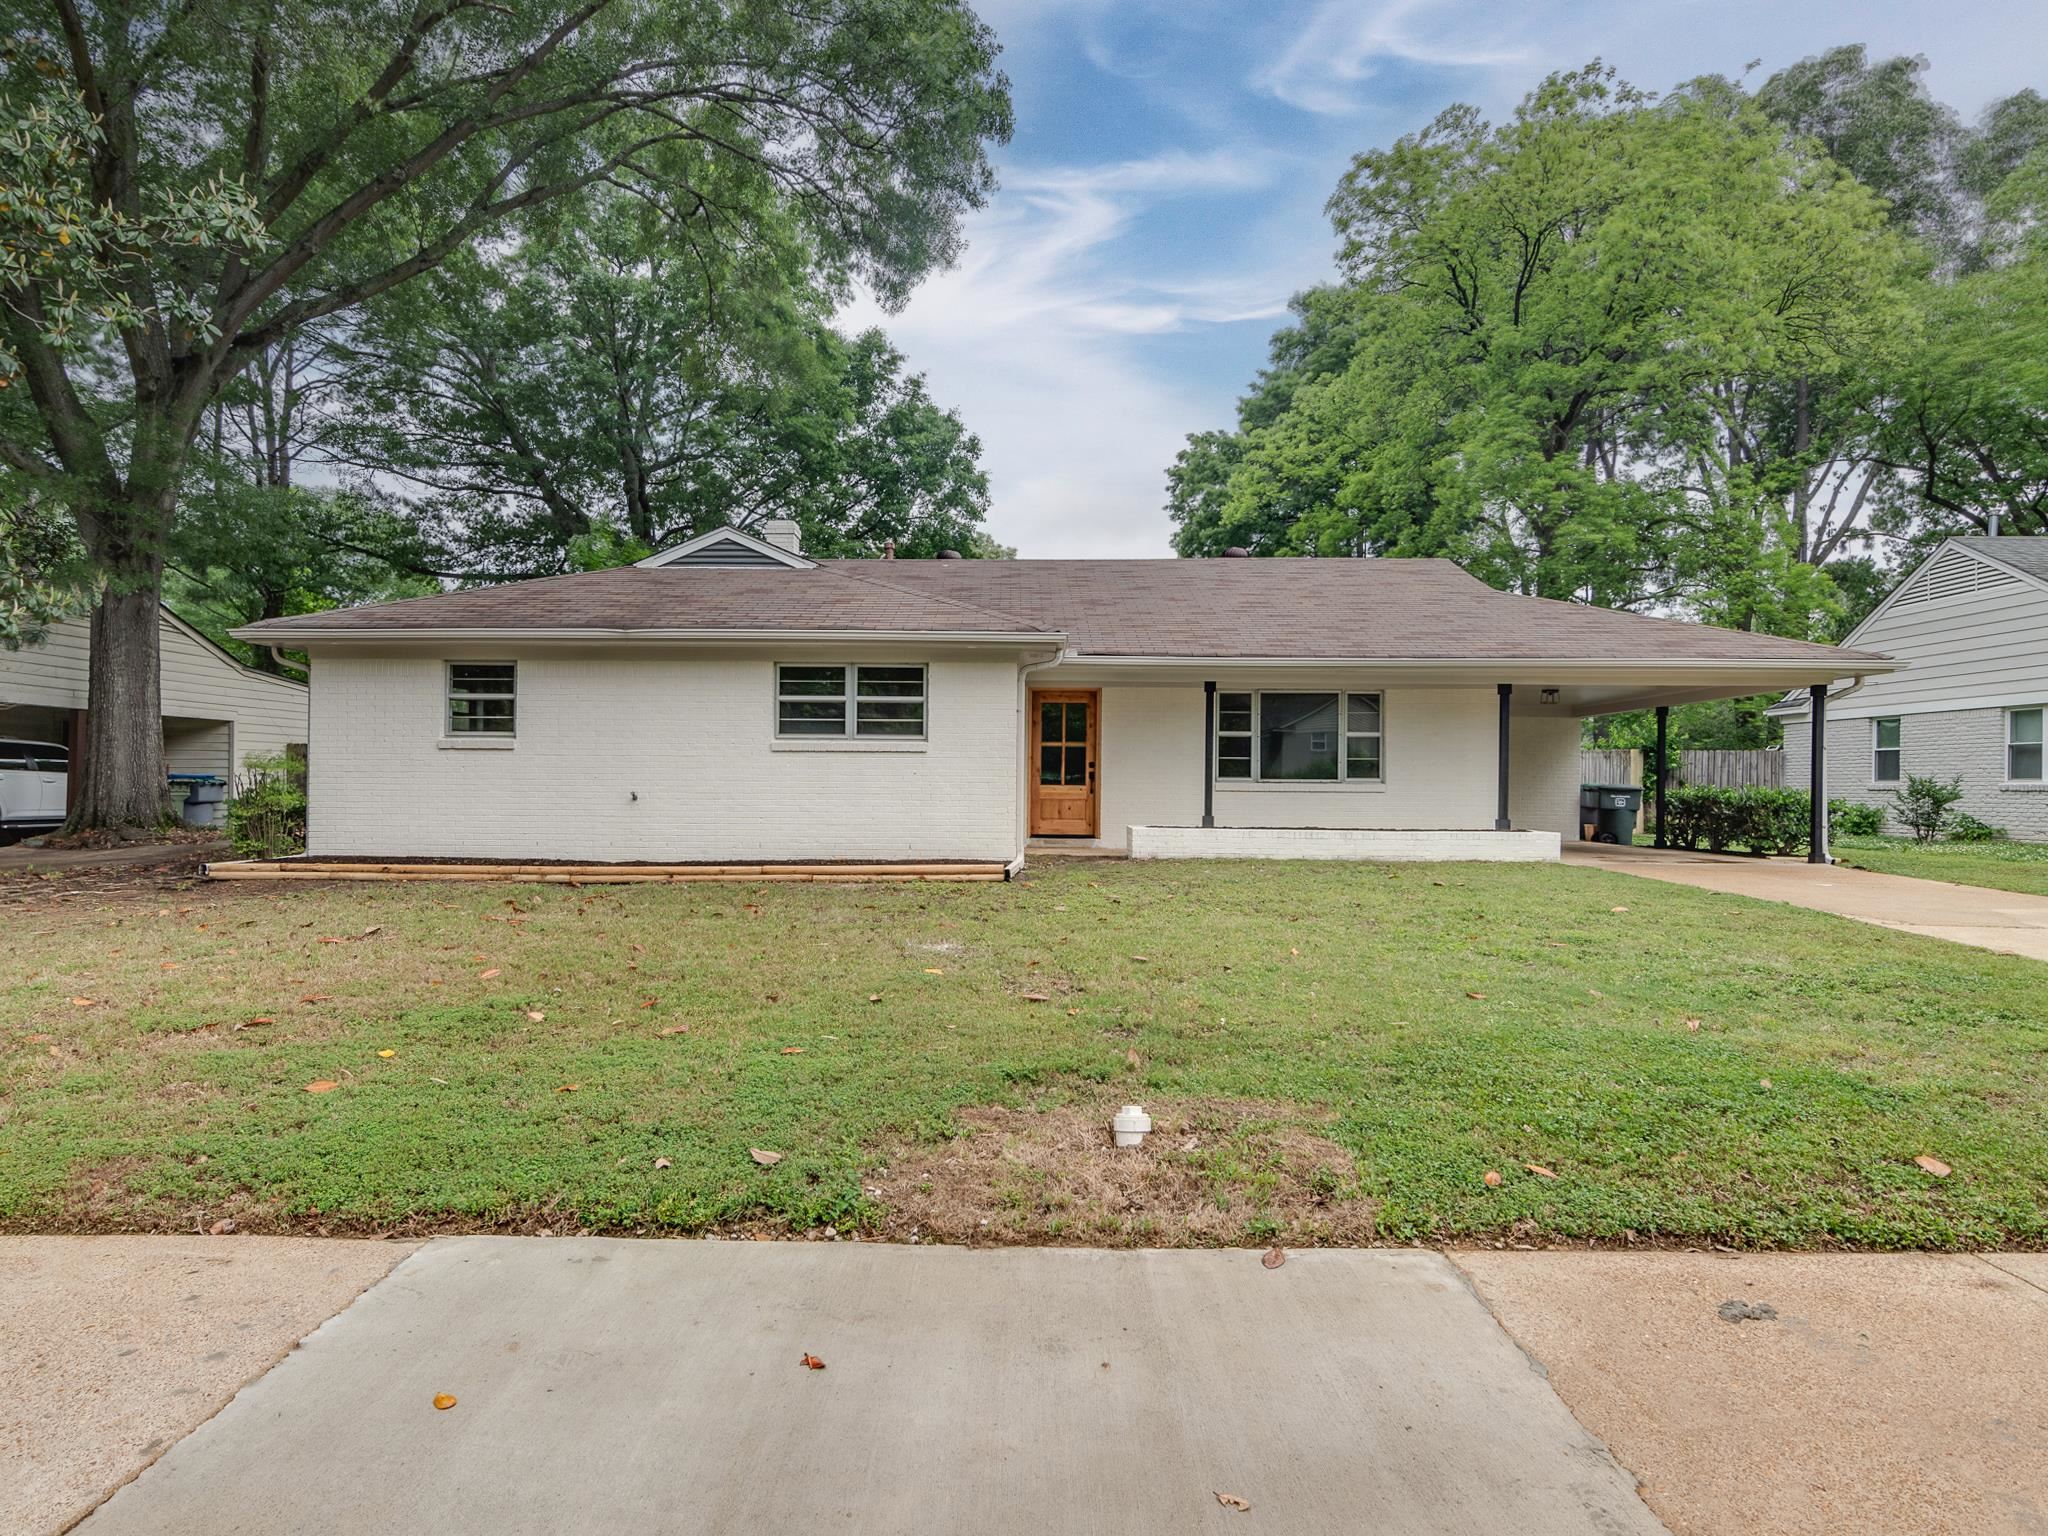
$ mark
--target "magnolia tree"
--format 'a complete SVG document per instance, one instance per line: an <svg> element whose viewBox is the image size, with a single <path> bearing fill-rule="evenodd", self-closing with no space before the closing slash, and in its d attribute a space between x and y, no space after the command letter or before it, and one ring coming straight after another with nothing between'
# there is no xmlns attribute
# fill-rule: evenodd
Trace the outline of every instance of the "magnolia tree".
<svg viewBox="0 0 2048 1536"><path fill-rule="evenodd" d="M73 518L96 584L85 777L74 821L83 827L156 823L164 813L156 612L179 492L211 405L247 367L311 324L347 321L361 306L602 185L625 190L711 247L747 241L764 222L793 223L822 282L862 281L888 304L957 253L961 212L982 202L993 185L985 146L1008 135L1010 110L992 36L961 0L581 0L367 0L342 7L298 0L0 0L0 222L0 465Z"/></svg>

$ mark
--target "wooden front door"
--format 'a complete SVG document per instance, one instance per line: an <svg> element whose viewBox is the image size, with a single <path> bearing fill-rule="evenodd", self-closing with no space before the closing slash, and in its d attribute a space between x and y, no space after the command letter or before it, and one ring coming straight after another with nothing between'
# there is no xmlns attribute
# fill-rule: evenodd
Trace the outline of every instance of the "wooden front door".
<svg viewBox="0 0 2048 1536"><path fill-rule="evenodd" d="M1031 693L1031 758L1033 777L1029 830L1033 836L1096 836L1098 825L1098 794L1097 779L1099 692L1092 690L1042 690Z"/></svg>

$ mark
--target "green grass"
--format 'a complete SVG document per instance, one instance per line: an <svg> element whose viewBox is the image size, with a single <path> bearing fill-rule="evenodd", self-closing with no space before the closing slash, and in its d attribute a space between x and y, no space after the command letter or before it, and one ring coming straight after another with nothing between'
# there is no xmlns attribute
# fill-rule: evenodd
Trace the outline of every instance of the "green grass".
<svg viewBox="0 0 2048 1536"><path fill-rule="evenodd" d="M229 886L0 916L0 1228L189 1230L231 1213L249 1230L518 1225L626 1231L881 1221L862 1175L891 1141L947 1137L962 1107L1251 1104L1298 1117L1347 1151L1385 1239L1497 1235L1939 1247L2048 1241L2048 968L1810 913L1587 869L1557 867L1099 864L1050 869L1016 885L821 887ZM1954 1165L1943 1181L1913 1165L1920 1153ZM751 1147L787 1154L758 1168Z"/></svg>
<svg viewBox="0 0 2048 1536"><path fill-rule="evenodd" d="M2048 844L2004 841L1981 843L1918 843L1910 839L1887 837L1860 837L1832 839L1831 850L1839 862L1874 871L2039 895L2048 895Z"/></svg>

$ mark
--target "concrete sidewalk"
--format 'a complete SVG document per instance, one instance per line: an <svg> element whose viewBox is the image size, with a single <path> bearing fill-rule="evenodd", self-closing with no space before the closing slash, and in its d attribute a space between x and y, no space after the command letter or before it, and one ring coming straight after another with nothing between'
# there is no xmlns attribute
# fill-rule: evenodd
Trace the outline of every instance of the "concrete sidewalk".
<svg viewBox="0 0 2048 1536"><path fill-rule="evenodd" d="M1784 859L1768 859L1567 841L1563 861L1723 893L1781 902L1876 925L2048 962L2048 897Z"/></svg>
<svg viewBox="0 0 2048 1536"><path fill-rule="evenodd" d="M1412 1251L1304 1251L1268 1271L1256 1252L937 1249L856 1245L464 1238L427 1246L121 1492L80 1528L87 1535L282 1533L838 1532L1139 1533L1173 1530L1643 1536L1663 1530L1600 1443L1579 1425L1442 1255ZM1249 1501L1250 1514L1218 1503L1218 1491Z"/></svg>

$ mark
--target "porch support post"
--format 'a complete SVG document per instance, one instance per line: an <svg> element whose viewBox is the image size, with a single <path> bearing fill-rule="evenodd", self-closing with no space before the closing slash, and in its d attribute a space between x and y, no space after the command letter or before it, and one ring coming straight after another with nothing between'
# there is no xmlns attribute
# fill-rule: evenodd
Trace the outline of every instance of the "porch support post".
<svg viewBox="0 0 2048 1536"><path fill-rule="evenodd" d="M1666 822L1668 774L1668 741L1669 705L1658 705L1655 710L1655 739L1656 767L1654 807L1655 825L1654 846L1661 849L1668 846Z"/></svg>
<svg viewBox="0 0 2048 1536"><path fill-rule="evenodd" d="M1512 684L1497 684L1498 706L1498 758L1496 831L1507 831L1511 829L1509 813L1510 767L1510 703L1512 692Z"/></svg>
<svg viewBox="0 0 2048 1536"><path fill-rule="evenodd" d="M1826 714L1827 684L1815 684L1810 687L1810 817L1808 862L1825 865L1831 862L1828 850L1828 814L1826 781Z"/></svg>
<svg viewBox="0 0 2048 1536"><path fill-rule="evenodd" d="M1204 681L1203 784L1203 811L1201 824L1205 829L1215 826L1213 811L1216 710L1217 683L1213 680Z"/></svg>

